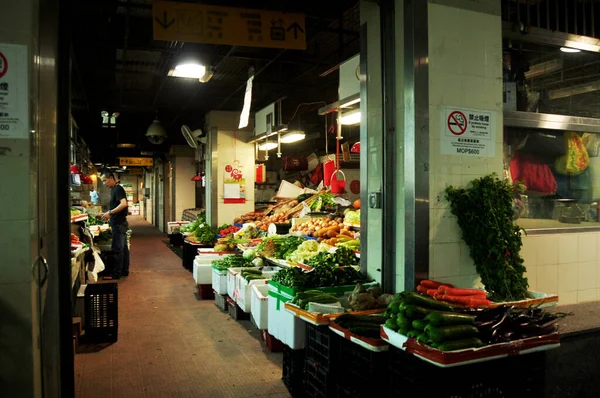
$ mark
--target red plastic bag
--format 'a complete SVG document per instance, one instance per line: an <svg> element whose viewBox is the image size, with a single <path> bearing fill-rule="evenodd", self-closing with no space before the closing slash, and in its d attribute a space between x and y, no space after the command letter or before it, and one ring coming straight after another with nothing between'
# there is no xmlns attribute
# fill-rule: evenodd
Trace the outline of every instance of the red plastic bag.
<svg viewBox="0 0 600 398"><path fill-rule="evenodd" d="M557 190L557 182L548 164L537 162L535 158L523 154L518 152L511 160L510 165L510 169L512 177L514 183L523 182L525 185L527 190L538 192L544 194L554 194Z"/></svg>

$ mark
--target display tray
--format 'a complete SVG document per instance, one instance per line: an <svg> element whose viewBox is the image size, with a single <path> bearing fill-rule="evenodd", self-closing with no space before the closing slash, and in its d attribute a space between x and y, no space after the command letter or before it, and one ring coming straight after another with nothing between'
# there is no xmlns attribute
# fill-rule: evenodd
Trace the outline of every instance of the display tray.
<svg viewBox="0 0 600 398"><path fill-rule="evenodd" d="M360 229L360 223L356 223L345 221L343 222L344 226L345 226L357 229Z"/></svg>
<svg viewBox="0 0 600 398"><path fill-rule="evenodd" d="M376 339L362 336L355 334L351 332L347 329L343 328L334 322L332 322L328 325L331 331L348 340L370 351L377 352L389 351L389 343L382 339Z"/></svg>
<svg viewBox="0 0 600 398"><path fill-rule="evenodd" d="M290 303L285 303L284 306L286 310L294 315L299 318L307 322L316 326L325 326L329 325L331 320L339 316L344 314L357 315L364 315L379 314L384 312L386 310L384 308L372 310L364 311L351 311L333 314L326 314L310 312Z"/></svg>
<svg viewBox="0 0 600 398"><path fill-rule="evenodd" d="M539 336L505 343L493 344L479 348L475 348L453 351L442 351L425 345L418 342L413 338L409 338L393 331L381 325L381 338L392 345L416 356L439 367L450 367L459 366L483 362L515 355L523 355L535 352L548 350L560 347L560 337L559 333L555 333L543 336Z"/></svg>
<svg viewBox="0 0 600 398"><path fill-rule="evenodd" d="M80 214L82 215L75 216L71 216L71 223L74 223L88 220L88 214Z"/></svg>
<svg viewBox="0 0 600 398"><path fill-rule="evenodd" d="M550 294L539 292L529 292L533 298L524 300L507 302L493 302L489 307L497 307L501 305L506 305L511 306L522 307L526 308L531 306L535 306L541 308L553 307L557 305L559 300L558 295L554 294Z"/></svg>

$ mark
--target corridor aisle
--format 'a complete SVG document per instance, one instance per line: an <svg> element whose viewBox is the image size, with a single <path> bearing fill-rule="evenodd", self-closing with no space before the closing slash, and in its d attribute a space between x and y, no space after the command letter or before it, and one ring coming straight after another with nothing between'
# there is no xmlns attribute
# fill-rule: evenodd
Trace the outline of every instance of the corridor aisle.
<svg viewBox="0 0 600 398"><path fill-rule="evenodd" d="M199 301L194 294L195 285L191 274L182 267L180 258L165 245L167 237L140 217L128 217L132 231L130 276L119 281L119 329L118 342L98 352L77 354L75 360L76 396L80 398L130 398L263 397L289 397L281 378L282 355L269 353L255 336L254 327L248 322L237 322L216 307L213 300Z"/></svg>

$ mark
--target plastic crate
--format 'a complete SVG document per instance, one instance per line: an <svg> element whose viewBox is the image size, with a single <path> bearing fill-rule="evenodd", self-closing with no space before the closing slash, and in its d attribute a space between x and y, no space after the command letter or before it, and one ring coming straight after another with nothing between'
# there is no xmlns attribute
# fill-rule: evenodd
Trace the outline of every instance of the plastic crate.
<svg viewBox="0 0 600 398"><path fill-rule="evenodd" d="M304 386L305 396L309 398L327 398L332 396L335 389L334 381L330 374L317 363L311 359L306 358L305 363Z"/></svg>
<svg viewBox="0 0 600 398"><path fill-rule="evenodd" d="M215 300L215 305L222 311L227 312L228 310L228 306L227 295L218 294L217 292L214 292Z"/></svg>
<svg viewBox="0 0 600 398"><path fill-rule="evenodd" d="M231 297L227 297L228 305L228 312L231 317L236 320L248 320L251 318L250 317L249 313L245 313L235 302Z"/></svg>
<svg viewBox="0 0 600 398"><path fill-rule="evenodd" d="M338 379L335 385L335 398L359 398L368 397L372 395L366 395L360 390L350 385L346 382ZM373 386L367 386L371 389L371 394L373 394ZM386 397L387 395L378 393L381 397ZM402 397L402 395L397 395L398 397Z"/></svg>
<svg viewBox="0 0 600 398"><path fill-rule="evenodd" d="M305 354L304 350L294 350L284 345L283 350L282 379L292 397L304 397L304 391L303 386L304 382L304 370Z"/></svg>
<svg viewBox="0 0 600 398"><path fill-rule="evenodd" d="M197 286L198 294L198 298L201 300L211 300L215 299L214 291L212 289L212 285L210 284L200 284L198 285Z"/></svg>
<svg viewBox="0 0 600 398"><path fill-rule="evenodd" d="M118 338L118 283L102 283L100 284L89 284L85 290L84 304L85 306L85 331L87 342L100 343L105 343L116 342Z"/></svg>
<svg viewBox="0 0 600 398"><path fill-rule="evenodd" d="M334 337L328 326L316 326L306 322L306 345L305 349L306 353L306 358L313 360L318 367L322 368L326 371L330 370L333 364L332 341Z"/></svg>
<svg viewBox="0 0 600 398"><path fill-rule="evenodd" d="M525 397L532 398L543 397L545 392L545 353L541 352L502 358L484 363L478 363L448 368L441 368L394 347L389 350L390 388L391 396L418 396L424 398L500 398Z"/></svg>
<svg viewBox="0 0 600 398"><path fill-rule="evenodd" d="M390 375L389 362L389 351L379 352L371 351L332 332L330 338L332 361L331 367L335 372L337 381L343 380L343 385L341 389L336 387L336 395L349 397L358 396L372 396L374 384L380 390L383 396L387 396L389 389L389 379Z"/></svg>

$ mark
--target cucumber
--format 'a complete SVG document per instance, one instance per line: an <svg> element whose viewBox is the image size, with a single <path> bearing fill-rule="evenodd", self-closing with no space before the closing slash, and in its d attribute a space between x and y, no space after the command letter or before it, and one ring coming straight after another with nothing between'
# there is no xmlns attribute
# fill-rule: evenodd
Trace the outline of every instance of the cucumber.
<svg viewBox="0 0 600 398"><path fill-rule="evenodd" d="M416 319L420 319L424 318L429 314L435 310L433 310L429 309L415 305L407 305L406 310L406 317L412 319L412 320Z"/></svg>
<svg viewBox="0 0 600 398"><path fill-rule="evenodd" d="M385 322L385 327L386 327L395 331L396 331L399 329L399 325L398 324L392 317Z"/></svg>
<svg viewBox="0 0 600 398"><path fill-rule="evenodd" d="M410 331L410 329L406 328L399 328L397 332L402 335L407 336L407 335Z"/></svg>
<svg viewBox="0 0 600 398"><path fill-rule="evenodd" d="M432 341L438 343L443 343L443 342L478 336L479 332L475 326L471 325L458 325L442 326L436 327L431 325L427 325L425 329Z"/></svg>
<svg viewBox="0 0 600 398"><path fill-rule="evenodd" d="M414 330L410 330L406 335L410 338L416 338L422 333L418 331L413 329Z"/></svg>
<svg viewBox="0 0 600 398"><path fill-rule="evenodd" d="M443 351L452 351L470 348L478 348L483 346L482 341L478 338L472 337L463 339L448 341L444 343L439 345L438 348Z"/></svg>
<svg viewBox="0 0 600 398"><path fill-rule="evenodd" d="M429 344L431 341L429 337L425 332L421 333L417 336L417 341L420 343L425 344Z"/></svg>
<svg viewBox="0 0 600 398"><path fill-rule="evenodd" d="M429 314L424 318L433 326L452 325L469 324L473 325L475 321L475 317L467 314L463 314L452 312L433 312Z"/></svg>
<svg viewBox="0 0 600 398"><path fill-rule="evenodd" d="M427 322L426 320L421 319L417 319L412 322L412 327L417 330L423 332L428 323Z"/></svg>
<svg viewBox="0 0 600 398"><path fill-rule="evenodd" d="M404 302L408 304L413 304L430 309L441 311L445 311L452 312L453 308L449 305L445 303L436 300L424 295L414 292L404 292L405 294Z"/></svg>
<svg viewBox="0 0 600 398"><path fill-rule="evenodd" d="M396 301L397 302L392 302L388 305L387 310L393 314L397 314L399 312L400 302Z"/></svg>
<svg viewBox="0 0 600 398"><path fill-rule="evenodd" d="M412 324L411 320L406 317L402 315L401 315L396 318L396 321L399 328L404 329L410 330L412 328Z"/></svg>

